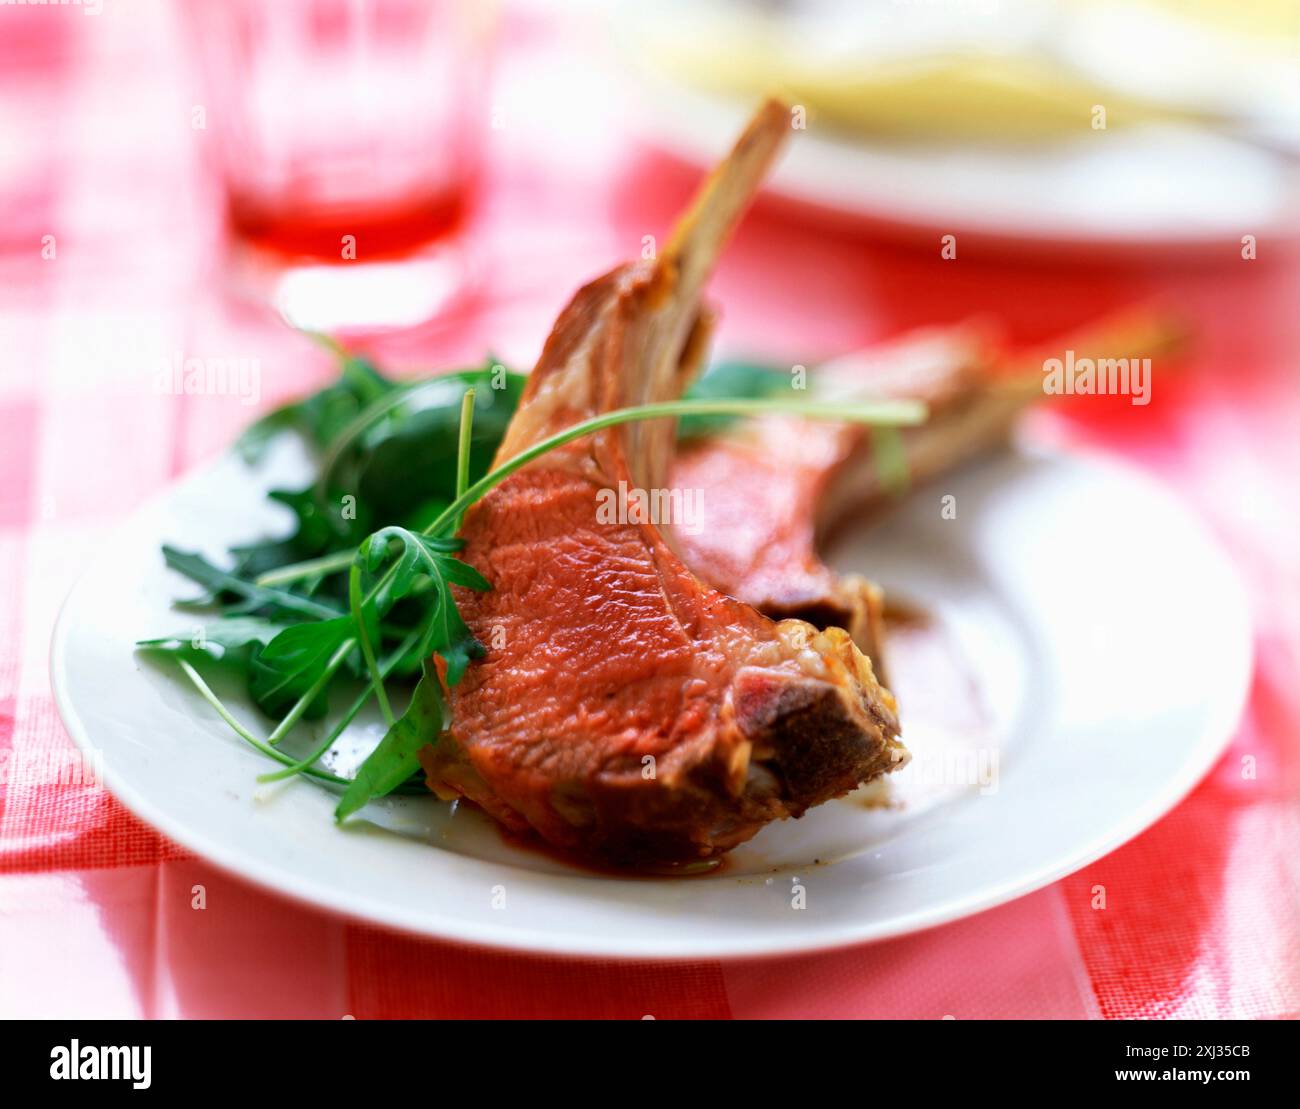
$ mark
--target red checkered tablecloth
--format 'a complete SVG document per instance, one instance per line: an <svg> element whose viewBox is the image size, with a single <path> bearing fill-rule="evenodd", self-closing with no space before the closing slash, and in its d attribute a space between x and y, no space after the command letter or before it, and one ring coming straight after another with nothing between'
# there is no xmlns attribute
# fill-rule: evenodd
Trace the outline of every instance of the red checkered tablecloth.
<svg viewBox="0 0 1300 1109"><path fill-rule="evenodd" d="M332 372L324 358L260 310L225 295L218 228L190 109L202 96L175 33L172 9L160 3L107 0L96 17L73 7L0 9L0 608L0 1016L455 1016L1280 1017L1300 1014L1300 681L1300 260L1264 238L1256 262L1242 261L1236 240L1197 258L1026 256L966 245L955 264L913 244L886 245L854 230L760 208L730 253L713 289L726 314L721 343L805 363L917 325L994 312L1023 341L1043 339L1110 309L1158 294L1182 308L1198 327L1191 355L1145 409L1076 405L1052 424L1056 434L1122 453L1162 476L1205 516L1250 585L1259 654L1250 702L1229 752L1192 795L1144 835L1079 873L999 909L909 938L819 956L741 963L615 964L485 953L385 932L290 903L215 870L142 825L100 788L58 780L73 751L53 704L46 659L59 602L101 543L141 501L223 447L255 411L235 397L170 397L151 388L151 368L173 354L257 356L264 376L259 408L321 384ZM507 126L486 133L492 172L467 244L479 270L478 292L455 318L384 346L390 365L441 364L493 351L527 365L568 291L663 231L690 178L634 142L581 39L524 15L509 24L495 97ZM206 886L206 910L190 907L195 883ZM1107 887L1106 909L1092 908L1095 885ZM1159 574L1134 551L1134 573Z"/></svg>

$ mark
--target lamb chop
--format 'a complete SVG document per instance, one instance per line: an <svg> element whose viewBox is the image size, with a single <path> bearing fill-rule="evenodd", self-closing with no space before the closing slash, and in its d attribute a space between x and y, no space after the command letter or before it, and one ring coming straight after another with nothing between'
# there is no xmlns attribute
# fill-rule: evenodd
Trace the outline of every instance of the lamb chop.
<svg viewBox="0 0 1300 1109"><path fill-rule="evenodd" d="M600 522L596 505L603 489L662 487L671 458L675 429L669 420L608 429L541 457L498 486L466 514L462 556L492 583L491 592L457 594L461 612L488 652L452 691L452 732L424 756L428 781L440 795L469 797L511 829L531 828L554 845L627 863L681 862L715 856L750 838L768 822L801 813L904 764L895 703L845 630L775 620L699 581L654 524ZM711 325L700 294L720 248L740 218L790 129L787 109L772 101L762 107L726 160L712 174L659 259L623 265L578 291L550 335L497 456L498 464L560 429L605 410L677 397L699 364Z"/></svg>
<svg viewBox="0 0 1300 1109"><path fill-rule="evenodd" d="M798 617L820 627L844 627L873 662L878 680L886 681L884 634L885 599L880 587L858 575L836 575L817 553L838 527L884 512L896 499L880 468L872 430L855 425L813 425L787 414L742 421L721 434L684 444L673 461L671 487L702 490L705 524L676 535L683 559L704 581L776 619ZM1042 353L1009 356L980 322L955 327L922 329L865 352L833 360L811 374L809 392L818 400L908 397L925 401L930 412L926 424L894 431L909 488L920 486L1004 443L1023 410L1043 396ZM1049 354L1071 349L1091 358L1163 352L1179 341L1181 332L1165 318L1147 311L1121 313L1050 345Z"/></svg>

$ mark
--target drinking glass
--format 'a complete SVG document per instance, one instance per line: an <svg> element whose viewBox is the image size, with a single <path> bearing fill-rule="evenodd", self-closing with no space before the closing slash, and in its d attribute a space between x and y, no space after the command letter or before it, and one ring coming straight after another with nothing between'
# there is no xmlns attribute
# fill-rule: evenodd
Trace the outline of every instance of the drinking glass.
<svg viewBox="0 0 1300 1109"><path fill-rule="evenodd" d="M483 4L441 0L183 0L187 26L202 71L204 102L193 107L191 125L201 131L219 181L224 211L239 265L295 324L321 329L411 324L438 312L466 277L456 244L476 192L483 135L489 124L484 104L488 23Z"/></svg>

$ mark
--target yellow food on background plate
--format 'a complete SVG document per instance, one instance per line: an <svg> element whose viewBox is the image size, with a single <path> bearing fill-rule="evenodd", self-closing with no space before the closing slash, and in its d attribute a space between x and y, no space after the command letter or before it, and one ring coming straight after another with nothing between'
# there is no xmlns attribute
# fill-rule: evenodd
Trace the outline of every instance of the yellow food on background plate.
<svg viewBox="0 0 1300 1109"><path fill-rule="evenodd" d="M865 137L1032 143L1074 136L1093 128L1094 108L1104 106L1106 129L1177 120L1242 121L1261 113L1296 110L1284 90L1300 86L1300 7L1285 0L1255 0L1231 4L1197 0L1191 3L1058 0L1055 4L984 0L953 4L853 4L826 0L771 8L733 2L655 5L635 19L634 54L653 72L703 91L746 99L772 90L805 107L815 119Z"/></svg>

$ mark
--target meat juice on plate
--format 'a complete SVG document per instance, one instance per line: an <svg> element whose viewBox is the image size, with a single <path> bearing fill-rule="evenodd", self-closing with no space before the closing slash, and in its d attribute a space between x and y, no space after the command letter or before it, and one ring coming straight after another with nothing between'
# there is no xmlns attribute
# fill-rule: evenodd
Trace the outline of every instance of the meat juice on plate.
<svg viewBox="0 0 1300 1109"><path fill-rule="evenodd" d="M954 636L941 619L916 607L891 604L886 615L886 649L892 690L899 701L904 740L912 756L907 767L863 787L844 800L868 808L886 808L914 815L956 796L995 788L999 759L993 724L974 669Z"/></svg>

